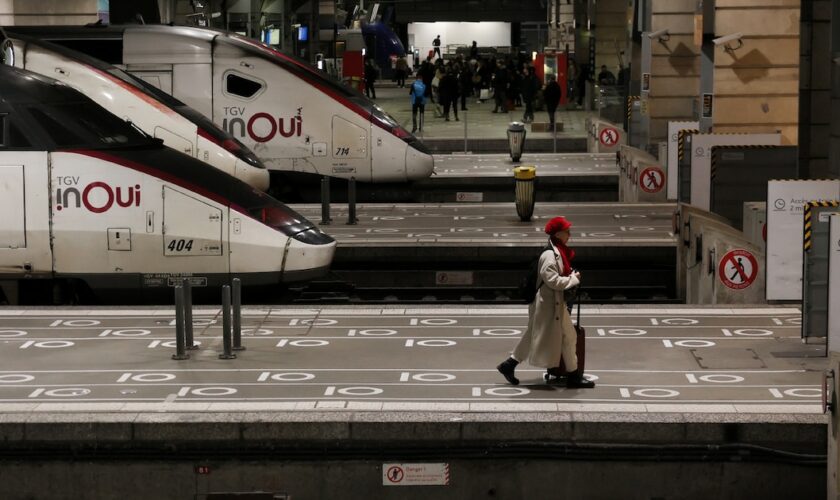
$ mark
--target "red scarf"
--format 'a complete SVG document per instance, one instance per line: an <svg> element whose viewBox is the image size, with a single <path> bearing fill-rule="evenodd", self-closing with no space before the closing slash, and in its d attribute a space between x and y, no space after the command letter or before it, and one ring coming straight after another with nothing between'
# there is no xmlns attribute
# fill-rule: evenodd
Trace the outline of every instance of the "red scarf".
<svg viewBox="0 0 840 500"><path fill-rule="evenodd" d="M552 237L551 242L557 250L562 260L563 267L563 271L561 272L561 276L567 276L571 275L572 269L571 262L575 255L574 250L565 245L559 240Z"/></svg>

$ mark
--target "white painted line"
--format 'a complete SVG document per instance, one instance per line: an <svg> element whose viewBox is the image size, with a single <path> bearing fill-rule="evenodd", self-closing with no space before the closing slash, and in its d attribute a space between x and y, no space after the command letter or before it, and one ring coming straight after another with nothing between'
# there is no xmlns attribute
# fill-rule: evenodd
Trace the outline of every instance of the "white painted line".
<svg viewBox="0 0 840 500"><path fill-rule="evenodd" d="M35 398L45 391L45 389L43 388L39 388L32 392L28 397L31 398Z"/></svg>
<svg viewBox="0 0 840 500"><path fill-rule="evenodd" d="M666 348L673 348L673 345L671 341L669 340L662 340L663 343Z"/></svg>
<svg viewBox="0 0 840 500"><path fill-rule="evenodd" d="M116 381L119 383L120 383L124 382L130 378L132 374L130 373L125 373Z"/></svg>
<svg viewBox="0 0 840 500"><path fill-rule="evenodd" d="M482 394L481 388L479 387L473 387L472 390L472 396L475 397L480 397Z"/></svg>
<svg viewBox="0 0 840 500"><path fill-rule="evenodd" d="M270 376L270 372L266 371L265 371L261 373L257 380L259 382L265 382L268 378Z"/></svg>
<svg viewBox="0 0 840 500"><path fill-rule="evenodd" d="M324 394L324 396L333 396L335 393L336 387L334 386L328 386L325 391Z"/></svg>
<svg viewBox="0 0 840 500"><path fill-rule="evenodd" d="M768 391L776 398L784 398L783 394L778 389L772 388Z"/></svg>
<svg viewBox="0 0 840 500"><path fill-rule="evenodd" d="M693 384L697 384L699 382L694 374L686 374L686 376L689 382Z"/></svg>
<svg viewBox="0 0 840 500"><path fill-rule="evenodd" d="M409 380L409 372L402 372L400 376L400 382L408 382Z"/></svg>
<svg viewBox="0 0 840 500"><path fill-rule="evenodd" d="M179 397L183 397L188 395L190 391L190 387L188 386L184 387L183 387L178 391L177 396Z"/></svg>
<svg viewBox="0 0 840 500"><path fill-rule="evenodd" d="M277 341L276 347L283 347L288 343L288 339L283 339L278 342Z"/></svg>
<svg viewBox="0 0 840 500"><path fill-rule="evenodd" d="M622 398L630 398L631 396L631 394L628 388L622 387L619 391Z"/></svg>

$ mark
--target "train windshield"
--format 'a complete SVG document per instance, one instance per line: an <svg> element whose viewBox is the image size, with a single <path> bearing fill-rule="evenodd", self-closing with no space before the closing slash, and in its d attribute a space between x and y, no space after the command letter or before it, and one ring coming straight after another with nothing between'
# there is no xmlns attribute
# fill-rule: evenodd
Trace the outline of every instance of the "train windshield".
<svg viewBox="0 0 840 500"><path fill-rule="evenodd" d="M146 135L129 123L108 112L103 108L90 102L61 102L61 103L33 105L27 107L28 112L49 137L56 146L61 148L82 147L94 149L102 149L124 147L139 147L158 146L160 142Z"/></svg>

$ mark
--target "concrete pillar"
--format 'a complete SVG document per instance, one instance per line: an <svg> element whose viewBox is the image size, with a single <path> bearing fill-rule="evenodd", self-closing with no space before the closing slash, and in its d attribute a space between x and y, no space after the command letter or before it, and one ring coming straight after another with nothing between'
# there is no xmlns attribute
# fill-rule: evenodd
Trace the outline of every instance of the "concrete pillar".
<svg viewBox="0 0 840 500"><path fill-rule="evenodd" d="M837 112L840 108L840 2L834 1L831 5L831 33L830 44L831 50L829 66L831 74L831 104L830 108L832 111L830 123L829 154L829 164L828 173L830 178L840 178L840 117Z"/></svg>
<svg viewBox="0 0 840 500"><path fill-rule="evenodd" d="M0 24L19 25L77 25L96 22L98 18L98 0L0 0Z"/></svg>
<svg viewBox="0 0 840 500"><path fill-rule="evenodd" d="M594 17L597 27L595 31L596 41L596 61L595 76L600 70L600 66L604 65L617 76L621 65L626 67L628 63L630 39L628 25L628 16L632 15L632 3L625 0L598 0L595 4Z"/></svg>
<svg viewBox="0 0 840 500"><path fill-rule="evenodd" d="M800 173L802 177L817 178L826 178L832 176L829 161L829 143L831 116L832 61L831 32L831 0L813 0L802 2L800 20L800 43L801 47L799 89L799 155Z"/></svg>
<svg viewBox="0 0 840 500"><path fill-rule="evenodd" d="M711 132L715 103L714 86L715 64L715 46L713 42L715 21L715 0L702 0L701 4L702 26L702 44L700 54L700 91L696 118L699 123L699 130L703 133Z"/></svg>

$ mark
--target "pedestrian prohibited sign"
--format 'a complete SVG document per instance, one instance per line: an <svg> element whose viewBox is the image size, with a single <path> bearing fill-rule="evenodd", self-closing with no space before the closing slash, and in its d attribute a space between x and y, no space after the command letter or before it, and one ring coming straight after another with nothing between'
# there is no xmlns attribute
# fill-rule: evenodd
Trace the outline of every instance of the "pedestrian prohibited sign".
<svg viewBox="0 0 840 500"><path fill-rule="evenodd" d="M599 140L602 145L606 147L610 147L614 146L618 143L619 135L618 131L612 127L607 127L602 129L599 135Z"/></svg>
<svg viewBox="0 0 840 500"><path fill-rule="evenodd" d="M741 249L735 249L726 253L721 260L718 267L719 278L723 284L732 289L738 290L747 288L754 282L758 272L758 263L753 254L748 251Z"/></svg>
<svg viewBox="0 0 840 500"><path fill-rule="evenodd" d="M639 179L639 184L642 190L648 193L658 193L664 187L664 173L659 167L648 167L643 170Z"/></svg>

